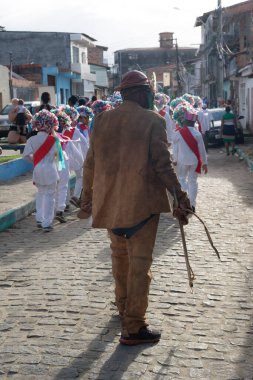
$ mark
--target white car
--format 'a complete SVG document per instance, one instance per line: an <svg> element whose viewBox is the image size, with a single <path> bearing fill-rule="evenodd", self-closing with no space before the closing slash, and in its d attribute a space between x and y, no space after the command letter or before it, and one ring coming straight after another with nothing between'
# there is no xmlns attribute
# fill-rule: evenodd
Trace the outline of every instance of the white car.
<svg viewBox="0 0 253 380"><path fill-rule="evenodd" d="M9 128L11 124L8 118L9 111L11 110L12 105L10 104L8 104L1 110L0 115L0 137L6 137L8 134ZM24 105L31 113L33 115L36 113L37 107L41 106L39 101L27 101L23 103L25 104Z"/></svg>

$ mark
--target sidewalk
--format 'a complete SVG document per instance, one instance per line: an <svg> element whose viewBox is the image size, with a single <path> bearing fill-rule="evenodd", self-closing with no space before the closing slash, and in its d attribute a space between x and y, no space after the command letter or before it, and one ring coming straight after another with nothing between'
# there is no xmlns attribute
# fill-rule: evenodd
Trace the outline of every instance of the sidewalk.
<svg viewBox="0 0 253 380"><path fill-rule="evenodd" d="M32 173L30 172L9 181L0 182L0 192L1 196L0 201L0 232L8 228L16 222L22 219L33 212L35 208L35 200L36 188L32 182Z"/></svg>
<svg viewBox="0 0 253 380"><path fill-rule="evenodd" d="M32 182L32 172L29 172L12 180L6 181L4 182L0 181L0 232L1 232L12 226L12 225L21 220L30 214L35 210L35 200L36 188ZM71 177L70 184L72 189L74 182L74 177Z"/></svg>
<svg viewBox="0 0 253 380"><path fill-rule="evenodd" d="M239 156L239 158L245 162L251 172L253 172L253 137L251 137L245 139L245 144L241 145L238 145L236 148L237 153Z"/></svg>

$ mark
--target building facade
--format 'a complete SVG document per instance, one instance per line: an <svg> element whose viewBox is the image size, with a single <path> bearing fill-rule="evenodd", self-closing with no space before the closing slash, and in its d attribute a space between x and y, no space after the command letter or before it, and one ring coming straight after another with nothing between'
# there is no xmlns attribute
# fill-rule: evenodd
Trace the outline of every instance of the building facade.
<svg viewBox="0 0 253 380"><path fill-rule="evenodd" d="M170 71L172 66L174 66L172 77L176 77L176 82L182 82L180 83L174 83L174 89L180 85L183 86L183 80L182 76L185 65L188 61L194 58L197 49L189 47L178 47L177 40L173 38L173 33L167 32L159 33L159 47L141 48L132 48L119 50L114 52L115 65L113 69L114 73L114 81L115 88L120 82L123 74L131 70L139 70L145 72L151 68L159 67L164 69L164 73L172 72Z"/></svg>
<svg viewBox="0 0 253 380"><path fill-rule="evenodd" d="M241 121L243 127L253 132L253 113L252 109L253 103L253 68L252 64L253 60L253 0L249 0L224 8L219 7L216 9L206 13L196 19L195 26L201 28L202 41L198 53L198 57L201 63L201 69L202 95L208 98L210 107L218 106L231 99L234 111L239 115L245 116Z"/></svg>
<svg viewBox="0 0 253 380"><path fill-rule="evenodd" d="M11 64L14 70L27 79L45 86L54 86L55 92L56 104L62 104L67 102L68 97L72 94L90 97L95 94L96 78L96 72L91 73L88 57L88 51L89 47L96 47L94 38L82 33L35 32L22 32L0 31L0 64L10 67Z"/></svg>

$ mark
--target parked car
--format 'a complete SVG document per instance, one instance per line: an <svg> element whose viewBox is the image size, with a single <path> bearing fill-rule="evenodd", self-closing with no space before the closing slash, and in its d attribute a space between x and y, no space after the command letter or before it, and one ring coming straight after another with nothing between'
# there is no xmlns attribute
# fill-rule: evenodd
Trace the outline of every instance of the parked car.
<svg viewBox="0 0 253 380"><path fill-rule="evenodd" d="M209 132L208 143L211 144L219 144L219 145L223 144L223 140L221 134L221 121L223 116L225 112L225 108L214 108L212 109L208 109L209 113L212 115L213 119L213 125L211 124Z"/></svg>
<svg viewBox="0 0 253 380"><path fill-rule="evenodd" d="M209 132L208 143L211 144L219 144L219 145L223 144L223 141L221 133L221 121L223 116L225 112L225 108L214 108L212 109L208 109L208 111L212 114L214 122L214 126L211 125ZM237 121L237 125L235 139L235 143L238 144L244 144L244 138L243 129L240 123L240 120L244 118L244 116L239 116Z"/></svg>
<svg viewBox="0 0 253 380"><path fill-rule="evenodd" d="M8 134L9 128L11 123L9 122L8 115L10 110L12 106L11 104L8 104L1 110L0 115L0 137L6 137ZM40 103L39 101L27 101L23 103L25 104L24 105L31 113L33 115L35 114L38 107L39 107Z"/></svg>

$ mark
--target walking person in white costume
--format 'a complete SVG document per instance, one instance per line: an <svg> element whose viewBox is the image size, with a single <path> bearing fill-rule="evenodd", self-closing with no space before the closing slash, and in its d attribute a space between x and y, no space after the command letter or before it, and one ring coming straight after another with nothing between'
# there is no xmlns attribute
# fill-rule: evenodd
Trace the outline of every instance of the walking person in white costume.
<svg viewBox="0 0 253 380"><path fill-rule="evenodd" d="M195 123L197 119L197 112L191 105L179 104L175 109L173 115L174 120L180 125L179 130L175 133L174 142L173 160L177 168L177 173L179 181L183 189L188 193L193 211L195 212L198 188L197 177L203 171L206 175L208 171L207 166L207 159L203 139L201 134L195 127Z"/></svg>
<svg viewBox="0 0 253 380"><path fill-rule="evenodd" d="M44 232L49 232L53 229L52 225L54 217L56 188L59 177L57 169L57 157L59 153L57 142L57 138L52 133L53 129L58 128L58 121L55 115L46 110L42 110L34 116L34 128L38 131L37 135L30 137L27 142L23 154L23 158L34 162L33 179L33 184L37 187L38 191L36 195L36 221L39 228L43 228Z"/></svg>

